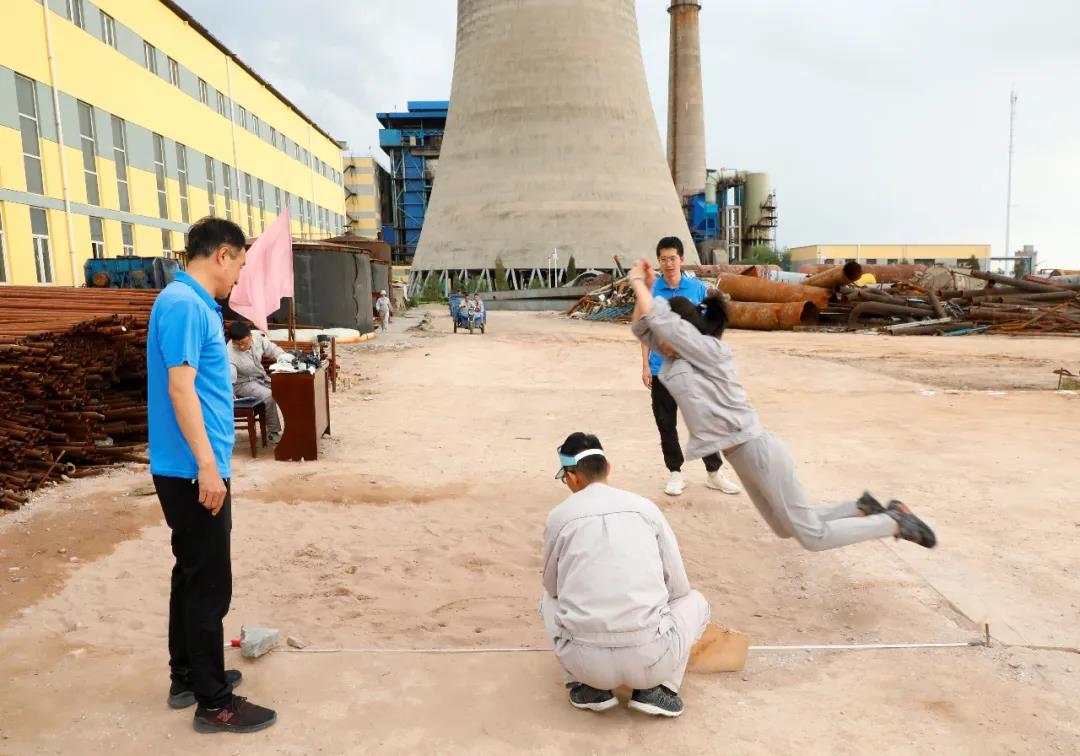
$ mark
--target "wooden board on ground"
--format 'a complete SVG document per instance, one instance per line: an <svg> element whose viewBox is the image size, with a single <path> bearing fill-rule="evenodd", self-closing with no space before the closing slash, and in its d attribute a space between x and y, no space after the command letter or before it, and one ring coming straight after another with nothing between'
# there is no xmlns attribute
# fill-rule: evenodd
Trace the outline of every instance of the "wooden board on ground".
<svg viewBox="0 0 1080 756"><path fill-rule="evenodd" d="M701 637L691 651L688 669L697 673L734 672L741 671L745 665L749 647L750 640L748 635L710 623Z"/></svg>

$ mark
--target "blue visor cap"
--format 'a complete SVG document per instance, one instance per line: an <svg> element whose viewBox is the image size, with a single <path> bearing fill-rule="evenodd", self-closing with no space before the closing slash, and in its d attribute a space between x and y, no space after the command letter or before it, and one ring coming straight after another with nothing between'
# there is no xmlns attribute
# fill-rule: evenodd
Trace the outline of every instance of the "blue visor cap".
<svg viewBox="0 0 1080 756"><path fill-rule="evenodd" d="M560 463L560 467L556 474L556 479L562 480L565 476L566 469L575 467L580 460L592 456L605 456L603 450L599 449L587 449L576 455L564 455L557 449Z"/></svg>

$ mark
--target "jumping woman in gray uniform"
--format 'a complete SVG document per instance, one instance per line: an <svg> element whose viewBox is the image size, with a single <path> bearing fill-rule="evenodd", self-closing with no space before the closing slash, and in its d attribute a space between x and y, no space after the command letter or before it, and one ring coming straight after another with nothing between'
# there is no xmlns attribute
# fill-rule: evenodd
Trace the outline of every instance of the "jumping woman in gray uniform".
<svg viewBox="0 0 1080 756"><path fill-rule="evenodd" d="M691 459L722 451L740 478L746 491L769 526L781 538L795 538L807 550L822 551L863 541L892 536L932 549L936 543L935 533L902 502L893 500L886 507L867 492L857 500L813 505L797 478L793 459L784 442L765 431L736 376L732 350L720 340L727 321L726 307L719 295L710 296L698 307L680 296L668 301L650 296L656 273L643 258L635 263L629 276L636 298L632 329L635 336L649 348L665 356L660 378L676 400L690 433L685 456Z"/></svg>

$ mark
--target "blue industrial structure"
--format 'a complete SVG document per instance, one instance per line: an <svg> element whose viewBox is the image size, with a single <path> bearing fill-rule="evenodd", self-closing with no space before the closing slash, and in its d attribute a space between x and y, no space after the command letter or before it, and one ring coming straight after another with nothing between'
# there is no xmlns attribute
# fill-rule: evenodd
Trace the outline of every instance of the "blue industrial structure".
<svg viewBox="0 0 1080 756"><path fill-rule="evenodd" d="M722 238L723 232L723 224L722 219L725 208L735 206L742 207L744 191L742 184L729 187L721 187L717 193L717 203L707 202L707 194L701 193L688 197L688 222L692 236L695 242L699 243L706 240L714 240Z"/></svg>
<svg viewBox="0 0 1080 756"><path fill-rule="evenodd" d="M420 237L432 188L434 168L440 154L449 106L449 101L408 101L407 112L378 113L377 118L384 128L380 132L380 146L390 159L392 218L383 224L383 240L390 244L395 262L411 263Z"/></svg>

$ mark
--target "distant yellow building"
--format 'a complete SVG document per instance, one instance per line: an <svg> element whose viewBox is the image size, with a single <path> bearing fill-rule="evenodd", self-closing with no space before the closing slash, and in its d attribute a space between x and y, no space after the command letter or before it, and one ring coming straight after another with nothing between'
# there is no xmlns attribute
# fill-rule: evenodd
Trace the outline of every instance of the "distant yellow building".
<svg viewBox="0 0 1080 756"><path fill-rule="evenodd" d="M171 0L0 0L0 284L81 284L82 266L89 257L172 255L183 249L184 233L192 221L209 214L230 218L254 237L288 207L296 238L323 238L341 233L346 227L342 146L234 55Z"/></svg>
<svg viewBox="0 0 1080 756"><path fill-rule="evenodd" d="M906 263L931 265L936 263L951 266L955 266L967 262L974 256L979 263L980 269L987 270L992 248L989 244L962 244L944 245L922 244L903 245L847 244L843 245L813 245L790 248L792 271L798 271L800 266L806 264L832 264L852 260L865 264L889 264Z"/></svg>
<svg viewBox="0 0 1080 756"><path fill-rule="evenodd" d="M346 198L346 211L348 232L366 238L379 238L382 230L382 203L381 188L385 182L382 177L388 172L371 156L345 155L344 182Z"/></svg>

